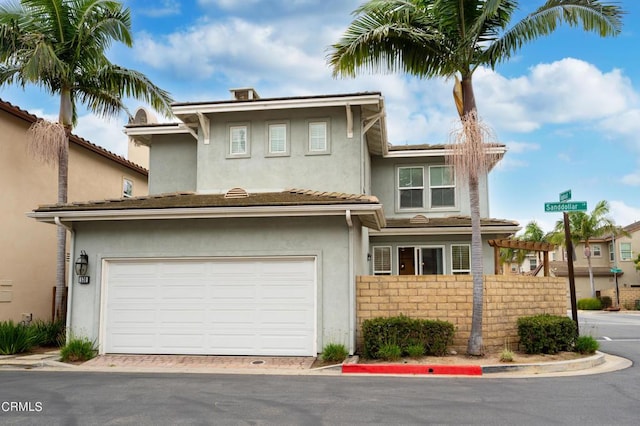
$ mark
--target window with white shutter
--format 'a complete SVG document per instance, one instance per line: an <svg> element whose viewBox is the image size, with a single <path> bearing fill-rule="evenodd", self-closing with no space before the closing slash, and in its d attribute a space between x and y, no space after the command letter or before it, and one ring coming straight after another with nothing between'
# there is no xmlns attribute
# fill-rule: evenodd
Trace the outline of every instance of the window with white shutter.
<svg viewBox="0 0 640 426"><path fill-rule="evenodd" d="M373 271L374 275L391 275L391 268L392 270L391 261L391 246L377 246L373 248Z"/></svg>

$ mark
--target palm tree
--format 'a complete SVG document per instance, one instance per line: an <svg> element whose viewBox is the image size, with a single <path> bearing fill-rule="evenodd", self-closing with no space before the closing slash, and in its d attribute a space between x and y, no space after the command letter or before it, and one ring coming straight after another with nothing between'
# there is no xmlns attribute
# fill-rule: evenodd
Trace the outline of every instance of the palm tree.
<svg viewBox="0 0 640 426"><path fill-rule="evenodd" d="M40 158L58 165L58 203L67 203L68 138L77 120L76 104L80 103L93 112L102 116L115 116L121 111L127 111L122 99L128 96L147 102L155 109L166 115L171 115L170 105L172 100L169 94L155 85L141 73L112 64L104 54L114 42L121 42L130 48L132 44L130 12L117 1L103 0L22 0L18 3L10 2L0 5L0 85L16 84L24 88L28 85L35 85L60 98L59 123L36 123L30 130L32 148ZM57 319L61 317L64 308L66 229L58 225L57 236L56 288L55 310Z"/></svg>
<svg viewBox="0 0 640 426"><path fill-rule="evenodd" d="M553 32L562 22L605 36L618 35L622 26L621 17L623 13L621 7L596 0L546 0L542 6L513 25L508 27L519 2L515 0L370 0L354 11L355 18L338 42L332 46L328 59L335 76L355 77L357 71L401 71L422 78L455 77L454 96L463 127L458 137L463 155L452 156L462 160L455 170L468 180L472 233L472 250L473 302L472 325L467 351L471 355L482 355L482 325L483 275L478 180L492 160L487 158L483 133L477 117L476 102L473 90L472 77L476 69L481 66L495 67L498 63L506 61L526 43Z"/></svg>
<svg viewBox="0 0 640 426"><path fill-rule="evenodd" d="M591 255L590 240L610 234L618 234L619 230L615 226L614 221L607 216L609 212L609 206L606 200L599 201L590 214L577 211L568 213L570 234L574 247L579 243L584 243L584 254L587 259L588 268L592 297L595 297L596 293L591 261ZM554 231L552 235L552 240L562 245L566 245L564 230L564 221L560 220L556 222ZM567 253L568 256L572 256L572 253Z"/></svg>

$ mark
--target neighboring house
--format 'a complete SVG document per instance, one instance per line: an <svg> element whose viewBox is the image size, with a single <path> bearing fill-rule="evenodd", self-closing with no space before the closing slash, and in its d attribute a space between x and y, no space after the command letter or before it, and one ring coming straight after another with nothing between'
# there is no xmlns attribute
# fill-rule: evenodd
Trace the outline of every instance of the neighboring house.
<svg viewBox="0 0 640 426"><path fill-rule="evenodd" d="M429 145L394 147L387 143L384 101L380 92L262 99L253 89L235 89L232 100L173 104L173 112L182 122L165 124L131 124L126 127L127 136L150 148L149 196L127 200L40 207L31 216L50 224L56 217L75 229L74 248L88 253L90 284L79 284L76 275L71 281L69 324L72 330L97 341L100 353L127 353L315 356L328 343L344 343L352 353L355 347L356 311L355 278L360 274L469 274L471 228L467 188L444 161L451 147ZM508 237L520 229L515 222L489 218L487 176L482 176L480 187L485 270L492 271L493 253L486 240ZM491 148L501 156L506 148L497 144Z"/></svg>
<svg viewBox="0 0 640 426"><path fill-rule="evenodd" d="M636 270L634 262L640 252L640 222L636 222L623 228L630 236L621 236L614 239L611 236L590 240L592 268L596 293L615 287L616 277L620 288L631 288L640 287L640 271ZM591 290L584 242L575 245L574 271L577 300L591 297ZM567 255L565 247L557 247L555 255L556 261L551 262L551 270L556 277L568 277ZM617 273L611 271L617 269L621 271Z"/></svg>
<svg viewBox="0 0 640 426"><path fill-rule="evenodd" d="M25 215L37 205L54 203L57 199L57 170L55 166L43 164L29 154L27 148L27 130L39 118L7 102L0 101L0 178L3 198L0 204L0 242L2 249L0 260L0 321L11 320L17 322L32 319L48 320L52 318L53 289L55 285L56 232L55 227L36 222ZM124 196L139 196L147 193L147 170L77 136L72 135L70 139L68 197L70 201L91 199L120 198Z"/></svg>

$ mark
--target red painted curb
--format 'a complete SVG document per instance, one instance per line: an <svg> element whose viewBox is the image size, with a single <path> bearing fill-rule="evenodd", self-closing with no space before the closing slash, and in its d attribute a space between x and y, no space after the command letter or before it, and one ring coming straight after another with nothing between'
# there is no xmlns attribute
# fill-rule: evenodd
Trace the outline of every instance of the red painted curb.
<svg viewBox="0 0 640 426"><path fill-rule="evenodd" d="M482 370L481 366L475 365L419 365L413 364L409 365L397 364L344 364L342 367L342 373L367 374L403 374L426 375L470 375L477 376L482 375Z"/></svg>

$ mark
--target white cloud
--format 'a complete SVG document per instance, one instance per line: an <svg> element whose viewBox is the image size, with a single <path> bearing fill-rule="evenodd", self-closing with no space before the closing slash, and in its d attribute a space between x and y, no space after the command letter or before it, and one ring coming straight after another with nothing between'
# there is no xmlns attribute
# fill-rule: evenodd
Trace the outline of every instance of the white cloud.
<svg viewBox="0 0 640 426"><path fill-rule="evenodd" d="M116 119L107 119L90 114L79 116L77 126L74 128L73 133L118 155L125 157L127 156L128 142L127 136L123 132L124 120Z"/></svg>
<svg viewBox="0 0 640 426"><path fill-rule="evenodd" d="M138 7L135 11L141 15L157 18L157 17L162 17L176 15L180 14L181 10L181 3L177 0L163 0L157 1L157 0L151 4L153 4L153 6Z"/></svg>
<svg viewBox="0 0 640 426"><path fill-rule="evenodd" d="M622 177L621 182L624 184L631 186L640 186L640 170L638 170L634 172L626 175Z"/></svg>
<svg viewBox="0 0 640 426"><path fill-rule="evenodd" d="M540 150L540 145L536 143L520 142L515 142L506 142L507 148L510 153L519 154L534 151Z"/></svg>
<svg viewBox="0 0 640 426"><path fill-rule="evenodd" d="M614 200L609 202L610 208L610 215L614 220L617 225L621 226L625 226L635 222L640 221L640 207L634 207L628 205L623 201Z"/></svg>

